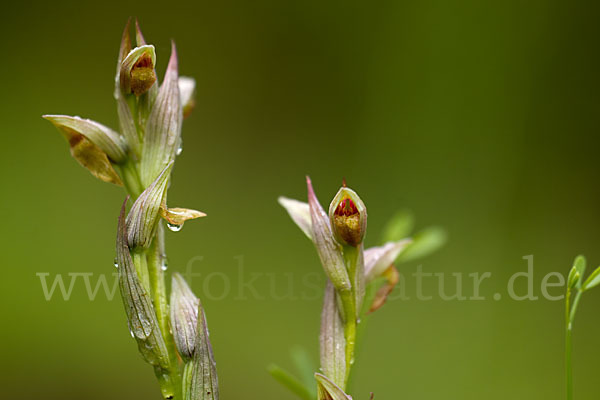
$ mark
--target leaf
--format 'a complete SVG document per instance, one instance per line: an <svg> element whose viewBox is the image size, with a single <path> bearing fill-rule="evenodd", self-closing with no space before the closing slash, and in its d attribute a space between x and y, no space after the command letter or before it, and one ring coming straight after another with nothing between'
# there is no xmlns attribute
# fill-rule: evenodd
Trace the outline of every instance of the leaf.
<svg viewBox="0 0 600 400"><path fill-rule="evenodd" d="M178 81L180 96L181 103L183 110L183 117L186 118L190 115L195 106L195 94L196 84L195 79L191 78L192 77L181 76Z"/></svg>
<svg viewBox="0 0 600 400"><path fill-rule="evenodd" d="M414 226L414 215L408 210L402 210L395 213L385 226L383 232L382 238L383 238L382 242L384 243L396 241L406 238L410 235Z"/></svg>
<svg viewBox="0 0 600 400"><path fill-rule="evenodd" d="M347 366L346 365L345 351L346 345L344 330L344 324L339 313L336 295L333 285L328 281L325 291L323 307L321 315L320 346L321 370L335 383L341 386L345 384Z"/></svg>
<svg viewBox="0 0 600 400"><path fill-rule="evenodd" d="M307 350L303 346L296 345L291 348L290 352L291 358L294 364L301 376L303 383L306 388L314 388L315 390L309 390L314 395L311 397L316 398L316 387L314 385L314 373L317 369L317 367L310 356Z"/></svg>
<svg viewBox="0 0 600 400"><path fill-rule="evenodd" d="M389 242L382 246L373 247L366 250L364 254L365 270L366 281L367 283L372 281L383 274L410 245L413 241L410 239L405 239L394 242Z"/></svg>
<svg viewBox="0 0 600 400"><path fill-rule="evenodd" d="M313 239L312 223L310 211L309 204L307 203L292 199L281 196L278 199L279 204L284 207L292 219L296 224L304 233L309 239ZM311 374L311 380L312 378L312 372Z"/></svg>
<svg viewBox="0 0 600 400"><path fill-rule="evenodd" d="M110 159L113 163L120 163L125 160L127 151L126 144L120 134L105 126L95 121L74 116L58 115L44 115L43 118L47 120L57 127L69 141L78 135L82 135L102 150Z"/></svg>
<svg viewBox="0 0 600 400"><path fill-rule="evenodd" d="M574 265L571 269L570 271L567 279L567 283L568 289L574 289L580 279L580 276L576 266Z"/></svg>
<svg viewBox="0 0 600 400"><path fill-rule="evenodd" d="M318 387L317 389L318 393L318 400L352 400L352 397L346 394L343 390L324 375L319 373L315 373L315 377L317 381Z"/></svg>
<svg viewBox="0 0 600 400"><path fill-rule="evenodd" d="M292 392L300 398L304 400L315 400L315 397L308 388L297 379L291 374L277 365L273 364L268 367L268 371L271 376L281 384Z"/></svg>
<svg viewBox="0 0 600 400"><path fill-rule="evenodd" d="M125 212L126 199L122 206L118 225L117 242L116 246L119 286L131 332L138 344L139 351L148 363L165 369L169 369L169 357L162 334L160 330L152 302L137 274L130 252L126 237Z"/></svg>
<svg viewBox="0 0 600 400"><path fill-rule="evenodd" d="M139 159L141 143L133 116L125 98L118 89L116 94L117 108L120 129L128 144L131 153L136 160Z"/></svg>
<svg viewBox="0 0 600 400"><path fill-rule="evenodd" d="M331 229L329 219L319 202L314 192L310 179L307 177L308 198L309 208L311 216L313 235L313 239L323 267L326 274L337 290L343 290L347 291L351 289L351 285L350 281L339 245L335 240Z"/></svg>
<svg viewBox="0 0 600 400"><path fill-rule="evenodd" d="M600 267L598 267L588 278L583 285L583 290L587 290L592 288L600 284Z"/></svg>
<svg viewBox="0 0 600 400"><path fill-rule="evenodd" d="M136 37L136 42L138 46L141 46L146 45L146 42L142 33L139 23L140 22L136 19L135 23Z"/></svg>
<svg viewBox="0 0 600 400"><path fill-rule="evenodd" d="M177 53L173 43L171 56L164 79L147 121L141 159L141 177L143 185L148 185L158 174L167 165L175 159L180 140L183 115L181 106L178 79Z"/></svg>
<svg viewBox="0 0 600 400"><path fill-rule="evenodd" d="M369 313L371 313L377 310L383 306L387 300L387 298L397 284L399 280L399 273L397 269L392 265L381 275L386 279L386 283L378 290L370 306Z"/></svg>
<svg viewBox="0 0 600 400"><path fill-rule="evenodd" d="M170 163L164 168L151 185L146 188L134 203L127 217L127 232L129 245L133 248L137 247L146 248L150 246L156 230L161 204L163 204L172 163Z"/></svg>
<svg viewBox="0 0 600 400"><path fill-rule="evenodd" d="M577 285L576 283L577 288L581 289L584 275L585 274L586 266L586 260L584 256L580 255L575 258L574 263L575 264L573 264L577 271L579 275L579 279L577 281Z"/></svg>
<svg viewBox="0 0 600 400"><path fill-rule="evenodd" d="M122 36L119 53L117 65L117 71L115 79L116 84L115 87L115 96L116 98L116 93L119 89L119 78L121 67L121 63L127 55L131 50L132 46L130 35L130 28L131 18L129 18L124 29Z"/></svg>
<svg viewBox="0 0 600 400"><path fill-rule="evenodd" d="M180 226L184 224L187 220L200 218L206 216L206 214L202 212L196 210L183 208L169 208L163 203L160 208L160 214L169 224L174 225Z"/></svg>
<svg viewBox="0 0 600 400"><path fill-rule="evenodd" d="M178 273L174 273L172 279L170 303L170 315L173 337L179 353L185 360L189 360L193 356L196 346L197 328L199 300L193 293L183 277Z"/></svg>
<svg viewBox="0 0 600 400"><path fill-rule="evenodd" d="M190 400L219 400L219 395L218 380L217 376L216 365L211 344L209 338L208 328L204 311L201 304L198 305L198 317L196 347L192 361L193 365L192 367L190 387L189 390Z"/></svg>
<svg viewBox="0 0 600 400"><path fill-rule="evenodd" d="M351 255L353 250L357 250L358 254L356 260L354 275L350 277L352 280L353 289L355 297L355 310L357 320L360 316L360 311L363 304L365 294L366 286L365 264L364 257L364 244L362 243L357 247L359 248L350 249L347 247L344 249L346 258Z"/></svg>
<svg viewBox="0 0 600 400"><path fill-rule="evenodd" d="M447 234L441 227L431 227L423 230L414 235L413 241L403 252L398 258L398 262L406 262L426 256L437 250L444 245L447 239Z"/></svg>
<svg viewBox="0 0 600 400"><path fill-rule="evenodd" d="M47 115L43 117L48 120L56 126L69 143L71 155L84 167L100 180L122 186L123 184L119 176L115 170L105 151L104 151L89 138L85 135L91 136L96 142L104 144L103 146L110 147L108 143L110 139L107 132L102 130L100 124L95 123L94 129L90 128L93 121L78 119L74 117L51 115ZM115 147L113 156L118 153L117 147ZM75 129L76 126L81 132Z"/></svg>

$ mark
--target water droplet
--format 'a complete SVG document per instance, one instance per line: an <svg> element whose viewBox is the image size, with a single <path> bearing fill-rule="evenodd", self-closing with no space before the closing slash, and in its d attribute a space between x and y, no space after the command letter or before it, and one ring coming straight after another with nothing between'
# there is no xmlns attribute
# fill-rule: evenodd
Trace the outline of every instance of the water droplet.
<svg viewBox="0 0 600 400"><path fill-rule="evenodd" d="M176 151L176 156L182 155L181 154L183 150L182 146L179 146Z"/></svg>
<svg viewBox="0 0 600 400"><path fill-rule="evenodd" d="M183 224L177 224L167 223L167 226L170 231L177 232L181 230L183 226Z"/></svg>
<svg viewBox="0 0 600 400"><path fill-rule="evenodd" d="M161 265L161 270L163 271L167 271L168 267L166 263L165 263Z"/></svg>
<svg viewBox="0 0 600 400"><path fill-rule="evenodd" d="M116 257L114 260L114 267L117 268L119 267L118 262Z"/></svg>

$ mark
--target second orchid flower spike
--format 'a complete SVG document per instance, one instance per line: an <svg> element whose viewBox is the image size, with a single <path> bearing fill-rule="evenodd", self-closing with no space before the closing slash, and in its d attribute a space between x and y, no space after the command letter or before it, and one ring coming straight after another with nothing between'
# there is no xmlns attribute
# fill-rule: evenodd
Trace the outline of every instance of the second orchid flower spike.
<svg viewBox="0 0 600 400"><path fill-rule="evenodd" d="M373 310L381 306L394 285L395 270L392 265L395 260L410 243L409 239L391 242L383 246L364 250L364 241L367 225L367 208L356 192L344 185L338 191L329 205L329 213L325 213L316 196L311 180L307 176L308 203L283 197L279 197L279 202L287 211L292 219L315 245L324 271L328 278L321 320L320 350L321 370L326 375L318 375L320 399L344 399L349 398L344 392L353 362L357 326L365 296L365 285L381 276L389 282L377 294L369 309Z"/></svg>

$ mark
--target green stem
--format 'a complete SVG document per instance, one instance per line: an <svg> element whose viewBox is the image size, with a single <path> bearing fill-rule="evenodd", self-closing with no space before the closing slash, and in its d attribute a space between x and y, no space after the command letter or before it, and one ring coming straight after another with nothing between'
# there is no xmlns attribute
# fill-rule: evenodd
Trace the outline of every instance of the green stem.
<svg viewBox="0 0 600 400"><path fill-rule="evenodd" d="M573 302L573 304L570 313L570 319L569 321L571 325L573 324L578 305L580 301L581 295L583 294L583 290L579 289L577 293Z"/></svg>
<svg viewBox="0 0 600 400"><path fill-rule="evenodd" d="M565 347L565 366L566 388L566 396L567 400L572 400L573 395L572 374L571 356L572 350L572 328L570 314L570 299L571 293L570 289L568 289L565 297L566 301L565 308Z"/></svg>
<svg viewBox="0 0 600 400"><path fill-rule="evenodd" d="M135 249L131 251L132 259L136 268L136 271L139 277L142 284L146 290L146 291L150 292L150 283L149 272L147 263L146 252L140 249Z"/></svg>
<svg viewBox="0 0 600 400"><path fill-rule="evenodd" d="M164 258L165 256L161 250L164 239L163 226L159 223L157 229L157 233L147 253L148 271L153 302L160 328L163 333L169 332L168 325L168 312L165 279L165 273L163 266L166 266Z"/></svg>
<svg viewBox="0 0 600 400"><path fill-rule="evenodd" d="M182 399L182 380L180 363L178 358L174 341L171 333L169 319L167 295L165 281L165 271L166 263L164 251L164 226L159 222L156 235L147 253L148 271L150 279L150 283L153 303L159 326L169 354L171 369L166 373L170 376L167 382L174 388L174 399Z"/></svg>
<svg viewBox="0 0 600 400"><path fill-rule="evenodd" d="M136 166L134 162L129 160L120 165L121 174L124 185L127 192L132 198L134 201L142 193L144 189L138 172Z"/></svg>
<svg viewBox="0 0 600 400"><path fill-rule="evenodd" d="M348 246L344 246L344 259L351 282L351 289L346 291L341 291L339 293L343 308L344 320L344 333L346 345L345 350L346 370L343 389L345 390L350 376L351 368L354 363L354 357L356 341L357 321L357 315L356 292L357 285L356 278L357 264L359 255L359 251L356 247Z"/></svg>
<svg viewBox="0 0 600 400"><path fill-rule="evenodd" d="M155 367L155 373L161 386L161 390L164 395L172 395L174 400L182 399L182 382L181 369L174 341L169 326L168 304L163 265L165 265L164 242L164 227L159 223L155 237L150 248L142 252L132 252L138 275L146 288L151 295L159 326L169 354L170 367L167 371ZM134 202L144 190L136 164L132 161L128 161L120 166L123 180L126 190Z"/></svg>
<svg viewBox="0 0 600 400"><path fill-rule="evenodd" d="M571 290L567 289L566 298L565 323L565 355L566 393L567 400L573 400L573 382L572 359L572 333L574 320L578 305L584 290L579 289L576 294L572 305L571 307L570 303Z"/></svg>

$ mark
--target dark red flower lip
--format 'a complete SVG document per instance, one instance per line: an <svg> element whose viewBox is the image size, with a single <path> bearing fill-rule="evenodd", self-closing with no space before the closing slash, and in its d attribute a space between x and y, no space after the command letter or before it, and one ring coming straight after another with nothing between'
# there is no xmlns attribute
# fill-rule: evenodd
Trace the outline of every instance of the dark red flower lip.
<svg viewBox="0 0 600 400"><path fill-rule="evenodd" d="M334 213L334 215L339 216L350 216L354 215L359 214L359 212L355 204L352 200L351 198L345 198L340 201Z"/></svg>

